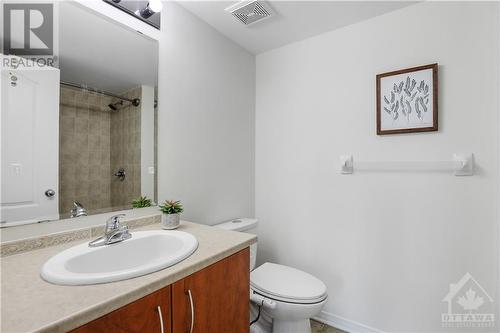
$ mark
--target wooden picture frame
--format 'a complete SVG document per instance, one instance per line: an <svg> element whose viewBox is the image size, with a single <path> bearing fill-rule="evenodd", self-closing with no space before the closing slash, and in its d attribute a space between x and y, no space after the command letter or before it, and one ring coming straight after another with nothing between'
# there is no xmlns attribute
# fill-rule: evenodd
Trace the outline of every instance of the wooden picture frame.
<svg viewBox="0 0 500 333"><path fill-rule="evenodd" d="M438 131L438 63L415 67L379 74L376 76L377 130L377 135L397 134L406 133Z"/></svg>

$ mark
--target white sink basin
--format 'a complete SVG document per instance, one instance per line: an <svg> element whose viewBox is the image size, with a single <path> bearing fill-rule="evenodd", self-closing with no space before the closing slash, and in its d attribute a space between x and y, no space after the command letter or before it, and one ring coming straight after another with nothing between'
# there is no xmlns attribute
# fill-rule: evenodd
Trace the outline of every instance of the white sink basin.
<svg viewBox="0 0 500 333"><path fill-rule="evenodd" d="M141 231L132 233L132 238L115 244L96 247L89 247L87 242L68 249L59 253L48 260L43 266L41 272L41 277L48 282L64 285L84 285L104 283L127 279L151 273L176 264L190 256L197 248L198 242L194 236L186 232L178 231L154 230L156 231Z"/></svg>

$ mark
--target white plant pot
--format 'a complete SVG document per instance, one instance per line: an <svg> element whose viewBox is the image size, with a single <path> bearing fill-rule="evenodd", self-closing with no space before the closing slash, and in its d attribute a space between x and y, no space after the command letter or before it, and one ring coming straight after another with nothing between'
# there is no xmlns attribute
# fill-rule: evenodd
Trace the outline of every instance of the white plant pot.
<svg viewBox="0 0 500 333"><path fill-rule="evenodd" d="M178 228L180 224L180 215L178 214L165 214L163 213L161 217L161 225L163 229L165 229L169 230Z"/></svg>

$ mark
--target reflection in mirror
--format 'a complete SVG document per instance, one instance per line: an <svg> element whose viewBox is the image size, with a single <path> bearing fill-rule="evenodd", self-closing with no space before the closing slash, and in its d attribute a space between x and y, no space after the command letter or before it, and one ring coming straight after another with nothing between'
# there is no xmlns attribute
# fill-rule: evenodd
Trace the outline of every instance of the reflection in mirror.
<svg viewBox="0 0 500 333"><path fill-rule="evenodd" d="M155 160L155 143L156 97L158 50L157 42L75 2L61 2L59 8L59 69L48 68L32 71L18 69L2 70L2 83L9 83L2 93L3 124L9 124L3 134L10 140L2 140L2 174L2 227L101 213L132 208L133 200L144 195L156 203Z"/></svg>

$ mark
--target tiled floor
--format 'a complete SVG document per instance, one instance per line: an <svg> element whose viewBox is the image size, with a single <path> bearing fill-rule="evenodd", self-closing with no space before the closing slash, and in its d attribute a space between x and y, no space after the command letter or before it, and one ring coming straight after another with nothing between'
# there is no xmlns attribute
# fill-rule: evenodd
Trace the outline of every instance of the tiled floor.
<svg viewBox="0 0 500 333"><path fill-rule="evenodd" d="M312 320L311 321L312 333L347 333L343 331L329 326L325 324Z"/></svg>

